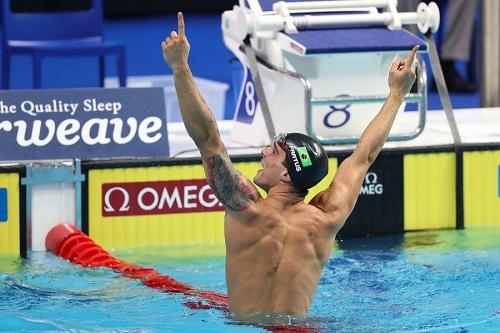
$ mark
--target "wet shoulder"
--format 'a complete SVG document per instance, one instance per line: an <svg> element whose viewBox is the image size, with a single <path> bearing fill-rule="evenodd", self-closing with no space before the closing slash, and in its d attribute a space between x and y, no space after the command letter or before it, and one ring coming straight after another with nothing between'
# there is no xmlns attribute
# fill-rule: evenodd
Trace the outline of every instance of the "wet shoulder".
<svg viewBox="0 0 500 333"><path fill-rule="evenodd" d="M255 202L241 210L237 211L227 210L226 213L226 219L235 220L244 223L253 225L257 223L263 219L269 219L273 217L278 218L281 214L279 207L271 201L263 198L260 198Z"/></svg>

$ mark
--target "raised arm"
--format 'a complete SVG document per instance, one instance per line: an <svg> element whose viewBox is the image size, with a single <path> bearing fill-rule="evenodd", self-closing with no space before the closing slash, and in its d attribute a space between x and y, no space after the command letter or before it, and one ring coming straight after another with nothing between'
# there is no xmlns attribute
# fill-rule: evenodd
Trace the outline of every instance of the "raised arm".
<svg viewBox="0 0 500 333"><path fill-rule="evenodd" d="M208 181L214 193L225 207L232 211L242 211L259 198L258 192L251 182L237 171L231 162L225 147L221 139L215 118L197 88L188 64L188 58L190 46L186 37L183 15L178 13L178 33L174 31L161 44L165 62L169 65L173 73L175 86L182 118L188 133L200 151Z"/></svg>
<svg viewBox="0 0 500 333"><path fill-rule="evenodd" d="M378 155L383 146L393 124L396 116L405 96L415 81L415 72L412 66L418 48L416 45L405 60L398 58L391 64L388 81L390 90L389 95L381 109L364 131L352 155L343 161L328 189L318 194L310 203L333 215L331 220L332 226L332 231L336 233L342 226L354 207L362 184L367 171Z"/></svg>

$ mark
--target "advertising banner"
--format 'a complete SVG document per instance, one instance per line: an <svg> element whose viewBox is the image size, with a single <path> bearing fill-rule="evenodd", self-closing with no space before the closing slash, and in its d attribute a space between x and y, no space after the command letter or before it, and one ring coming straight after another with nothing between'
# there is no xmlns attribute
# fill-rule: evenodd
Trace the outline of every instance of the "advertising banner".
<svg viewBox="0 0 500 333"><path fill-rule="evenodd" d="M90 236L106 248L118 249L157 244L180 244L184 243L205 244L223 244L224 208L215 197L205 178L204 170L201 163L189 164L155 165L144 167L138 166L97 169L88 169L87 211L88 217L83 219L83 223L88 223L88 231ZM260 162L247 163L243 169L250 168L254 174L260 167Z"/></svg>
<svg viewBox="0 0 500 333"><path fill-rule="evenodd" d="M0 138L3 147L0 151L0 160L7 161L61 159L84 159L126 157L163 157L169 154L164 97L162 88L143 88L97 89L28 90L0 91Z"/></svg>
<svg viewBox="0 0 500 333"><path fill-rule="evenodd" d="M355 208L339 233L339 237L358 236L362 236L372 234L394 233L403 231L403 157L400 155L393 154L389 155L380 155L372 165L365 176Z"/></svg>
<svg viewBox="0 0 500 333"><path fill-rule="evenodd" d="M102 216L122 216L145 215L204 212L215 211L224 211L224 207L220 203L213 193L210 187L205 179L188 179L184 180L147 182L107 183L102 185L102 191L103 195L102 200Z"/></svg>

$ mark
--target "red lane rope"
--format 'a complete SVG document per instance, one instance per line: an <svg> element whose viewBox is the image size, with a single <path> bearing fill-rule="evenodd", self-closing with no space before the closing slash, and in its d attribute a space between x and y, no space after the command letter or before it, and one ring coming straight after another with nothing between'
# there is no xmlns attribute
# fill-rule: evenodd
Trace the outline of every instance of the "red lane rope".
<svg viewBox="0 0 500 333"><path fill-rule="evenodd" d="M82 266L94 268L101 267L105 267L120 273L126 277L141 280L144 285L156 289L166 292L175 293L180 293L194 298L195 300L188 299L184 304L189 307L195 309L204 309L215 308L227 313L229 310L227 303L227 296L210 291L196 290L189 285L180 282L168 276L164 276L152 268L146 268L117 259L97 244L90 238L72 225L65 224L57 226L48 233L46 240L46 247L55 254L74 263Z"/></svg>
<svg viewBox="0 0 500 333"><path fill-rule="evenodd" d="M153 268L146 268L117 259L74 226L69 224L60 224L53 228L47 235L45 245L48 250L61 257L81 266L94 268L101 267L108 268L120 273L126 277L140 280L146 286L166 292L173 293L179 293L190 297L183 303L188 307L194 309L217 309L229 314L229 308L227 302L227 296L216 292L203 290L196 290L189 285L180 282L168 276L162 275ZM266 329L271 332L296 332L307 333L320 332L315 328L307 328L287 326L258 326Z"/></svg>

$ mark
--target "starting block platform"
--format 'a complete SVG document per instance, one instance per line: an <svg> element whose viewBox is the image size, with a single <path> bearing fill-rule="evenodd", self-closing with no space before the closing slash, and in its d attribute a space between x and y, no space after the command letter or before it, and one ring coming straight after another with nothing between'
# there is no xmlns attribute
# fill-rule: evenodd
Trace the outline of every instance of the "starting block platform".
<svg viewBox="0 0 500 333"><path fill-rule="evenodd" d="M424 127L427 108L427 82L425 64L422 57L426 56L429 46L427 42L403 29L401 24L417 24L421 32L436 31L439 25L439 11L436 4L421 3L415 12L401 13L397 11L397 2L393 0L302 1L242 0L231 10L222 14L222 27L224 42L243 66L244 73L232 131L234 140L244 143L261 145L268 144L278 132L304 132L323 144L333 144L354 143L381 107L389 91L387 81L389 67L396 57L404 58L414 46L419 46L417 58L414 64L417 76L416 84L401 107L403 111L408 103L416 103L419 115L412 127L402 131L395 131L389 136L388 141L408 140L418 136ZM264 133L256 137L255 133Z"/></svg>

